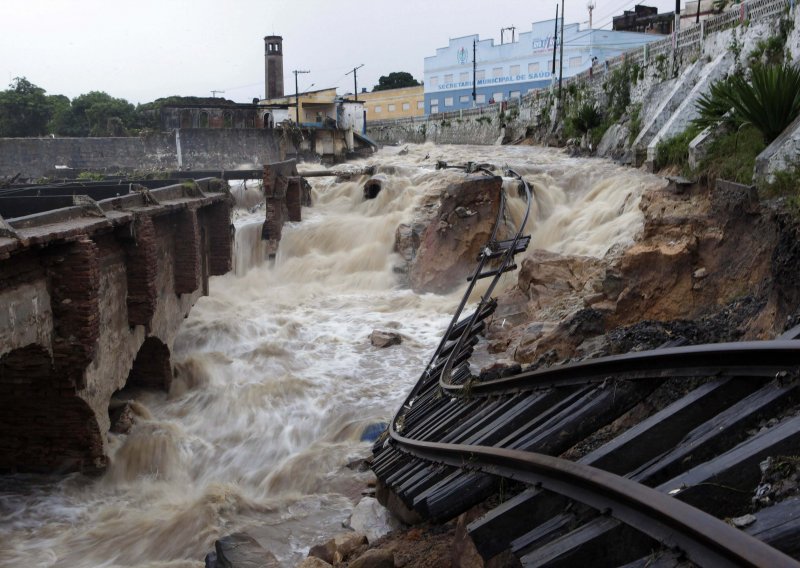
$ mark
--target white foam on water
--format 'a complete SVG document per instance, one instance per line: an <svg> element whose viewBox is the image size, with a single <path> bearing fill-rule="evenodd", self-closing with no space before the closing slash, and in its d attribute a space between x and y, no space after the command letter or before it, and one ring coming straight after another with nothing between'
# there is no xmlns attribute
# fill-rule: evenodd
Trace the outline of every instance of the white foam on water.
<svg viewBox="0 0 800 568"><path fill-rule="evenodd" d="M212 279L210 296L199 300L175 342L173 360L177 374L170 394L145 393L139 398L140 420L128 436L113 436L111 465L102 479L11 476L0 478L0 521L5 547L0 566L199 566L216 538L245 528L288 567L296 564L311 546L339 532L364 479L344 466L351 459L369 453L369 443L359 441L361 430L372 422L387 421L424 368L463 292L418 295L399 286L392 267L400 261L393 251L396 227L412 218L415 207L426 193L437 192L464 175L454 170L434 171L435 160L487 162L516 168L534 186L535 204L528 225L534 246L562 253L602 256L614 245L631 243L643 220L637 204L644 189L661 185L658 178L598 160L570 159L556 150L527 147L433 146L410 146L407 156L387 148L368 161L394 167L376 200L362 199L363 177L342 182L332 178L312 178L314 208L303 208L303 222L286 224L276 260L269 262L260 237L264 216L257 182L234 187L236 240L234 273ZM403 344L382 350L370 346L368 335L375 329L396 329L404 338ZM511 198L511 222L521 220L522 199Z"/></svg>

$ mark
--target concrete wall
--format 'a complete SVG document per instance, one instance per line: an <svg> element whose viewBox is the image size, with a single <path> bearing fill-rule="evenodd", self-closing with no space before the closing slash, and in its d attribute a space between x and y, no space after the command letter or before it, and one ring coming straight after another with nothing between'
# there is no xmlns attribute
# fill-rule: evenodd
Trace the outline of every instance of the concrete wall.
<svg viewBox="0 0 800 568"><path fill-rule="evenodd" d="M24 177L40 177L52 172L57 166L102 171L126 170L193 169L231 169L244 164L262 164L279 160L279 146L272 130L258 129L185 129L171 132L153 134L140 137L108 138L0 138L0 176L12 176L20 172Z"/></svg>

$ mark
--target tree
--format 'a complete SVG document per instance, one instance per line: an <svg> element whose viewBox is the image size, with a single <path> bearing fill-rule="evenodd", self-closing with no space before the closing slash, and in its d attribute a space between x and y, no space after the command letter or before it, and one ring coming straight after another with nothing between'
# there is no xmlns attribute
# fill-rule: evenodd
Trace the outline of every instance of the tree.
<svg viewBox="0 0 800 568"><path fill-rule="evenodd" d="M48 95L46 97L50 112L50 119L47 125L47 132L52 133L63 134L63 131L68 128L68 124L71 118L71 104L69 98L64 95Z"/></svg>
<svg viewBox="0 0 800 568"><path fill-rule="evenodd" d="M418 81L414 79L410 73L406 72L393 72L386 76L380 76L378 85L373 87L373 92L420 85Z"/></svg>
<svg viewBox="0 0 800 568"><path fill-rule="evenodd" d="M0 137L25 137L42 135L47 133L47 125L51 115L51 108L45 95L45 90L33 84L23 77L17 77L10 85L8 90L0 91Z"/></svg>
<svg viewBox="0 0 800 568"><path fill-rule="evenodd" d="M71 101L71 117L64 123L65 129L57 134L72 136L123 136L127 134L127 129L135 126L137 118L134 105L130 104L127 100L114 98L104 92L94 91L80 95Z"/></svg>

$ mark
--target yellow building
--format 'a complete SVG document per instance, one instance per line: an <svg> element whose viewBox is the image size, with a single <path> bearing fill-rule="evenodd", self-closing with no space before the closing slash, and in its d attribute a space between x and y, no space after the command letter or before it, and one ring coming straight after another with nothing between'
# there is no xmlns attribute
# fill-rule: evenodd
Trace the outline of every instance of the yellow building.
<svg viewBox="0 0 800 568"><path fill-rule="evenodd" d="M424 96L423 85L358 94L359 102L363 101L366 115L368 121L387 120L411 117L421 117L425 115Z"/></svg>
<svg viewBox="0 0 800 568"><path fill-rule="evenodd" d="M322 123L327 119L337 120L336 88L330 88L300 93L297 98L299 113L300 123ZM296 99L294 95L285 95L287 96L261 100L259 104L272 105L290 105L288 119L294 122L297 115L295 107Z"/></svg>

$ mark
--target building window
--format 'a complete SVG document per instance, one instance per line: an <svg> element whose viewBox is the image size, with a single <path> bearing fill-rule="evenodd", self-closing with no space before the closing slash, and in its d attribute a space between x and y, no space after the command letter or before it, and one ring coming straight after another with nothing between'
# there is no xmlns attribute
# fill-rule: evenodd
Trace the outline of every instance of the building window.
<svg viewBox="0 0 800 568"><path fill-rule="evenodd" d="M380 105L376 105L374 111L376 113L381 113L382 111L382 107Z"/></svg>
<svg viewBox="0 0 800 568"><path fill-rule="evenodd" d="M445 84L452 83L453 81L453 74L446 74L444 77L444 82Z"/></svg>
<svg viewBox="0 0 800 568"><path fill-rule="evenodd" d="M431 114L434 114L439 112L439 110L438 106L434 105L432 105L430 110Z"/></svg>
<svg viewBox="0 0 800 568"><path fill-rule="evenodd" d="M582 57L580 56L576 56L578 57L571 57L569 60L569 67L572 68L577 68L581 66L582 62Z"/></svg>
<svg viewBox="0 0 800 568"><path fill-rule="evenodd" d="M492 98L493 98L495 103L501 102L503 99L503 93L501 92L496 92L498 93L493 93Z"/></svg>
<svg viewBox="0 0 800 568"><path fill-rule="evenodd" d="M480 104L484 104L486 102L486 98L484 94L478 94L476 97L476 103Z"/></svg>
<svg viewBox="0 0 800 568"><path fill-rule="evenodd" d="M424 110L424 105L425 105L424 101L418 101L417 104L417 109L422 110Z"/></svg>
<svg viewBox="0 0 800 568"><path fill-rule="evenodd" d="M485 78L485 70L477 70L476 73L476 80L479 81L484 80Z"/></svg>
<svg viewBox="0 0 800 568"><path fill-rule="evenodd" d="M520 65L511 65L509 71L509 75L514 76L519 75L520 71Z"/></svg>
<svg viewBox="0 0 800 568"><path fill-rule="evenodd" d="M462 82L467 82L469 79L469 73L467 72L461 72L459 76L459 81Z"/></svg>
<svg viewBox="0 0 800 568"><path fill-rule="evenodd" d="M520 98L521 94L521 92L519 91L511 91L509 94L509 98L512 99L516 98Z"/></svg>
<svg viewBox="0 0 800 568"><path fill-rule="evenodd" d="M395 112L396 110L396 105L394 104L388 104L388 112Z"/></svg>
<svg viewBox="0 0 800 568"><path fill-rule="evenodd" d="M503 76L503 68L501 67L497 67L492 69L492 77L495 78L499 78Z"/></svg>
<svg viewBox="0 0 800 568"><path fill-rule="evenodd" d="M431 87L435 87L434 88L438 86L438 76L432 76L431 78L430 76L430 81Z"/></svg>
<svg viewBox="0 0 800 568"><path fill-rule="evenodd" d="M447 97L444 99L444 103L445 107L452 107L454 103L454 98L452 97Z"/></svg>
<svg viewBox="0 0 800 568"><path fill-rule="evenodd" d="M438 105L439 103L439 102L438 98L434 98L436 99L431 99L430 102L431 105Z"/></svg>
<svg viewBox="0 0 800 568"><path fill-rule="evenodd" d="M540 64L539 62L535 62L533 63L529 63L528 66L528 73L534 73L539 72L540 68Z"/></svg>
<svg viewBox="0 0 800 568"><path fill-rule="evenodd" d="M411 110L410 109L410 103L409 103L405 102L407 103L402 103L402 110L405 111Z"/></svg>
<svg viewBox="0 0 800 568"><path fill-rule="evenodd" d="M463 95L459 97L459 101L462 103L466 103L469 102L470 98L470 95Z"/></svg>
<svg viewBox="0 0 800 568"><path fill-rule="evenodd" d="M202 128L208 128L209 126L209 114L206 112L201 112L199 116L199 127Z"/></svg>

